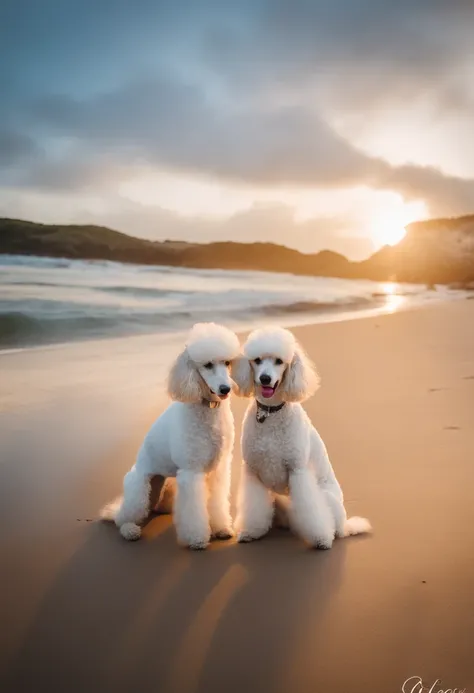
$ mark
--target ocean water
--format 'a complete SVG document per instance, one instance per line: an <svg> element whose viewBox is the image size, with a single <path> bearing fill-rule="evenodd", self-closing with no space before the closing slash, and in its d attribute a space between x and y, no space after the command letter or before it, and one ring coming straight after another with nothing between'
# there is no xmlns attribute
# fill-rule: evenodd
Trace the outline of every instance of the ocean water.
<svg viewBox="0 0 474 693"><path fill-rule="evenodd" d="M424 286L387 284L368 281L311 277L248 271L209 270L125 264L105 261L88 261L5 255L0 257L0 350L75 341L154 333L171 334L185 330L197 321L216 321L241 329L270 322L291 325L353 317L373 312L391 312L404 306L435 300L458 297L460 293L439 287L435 290L427 290Z"/></svg>

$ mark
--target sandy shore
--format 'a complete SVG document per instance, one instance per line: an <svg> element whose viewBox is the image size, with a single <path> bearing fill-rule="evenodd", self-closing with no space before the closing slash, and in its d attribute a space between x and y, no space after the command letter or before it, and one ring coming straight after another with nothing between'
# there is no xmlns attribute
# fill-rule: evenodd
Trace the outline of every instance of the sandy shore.
<svg viewBox="0 0 474 693"><path fill-rule="evenodd" d="M421 677L428 689L439 679L434 691L458 688L474 691L474 500L474 301L462 301L414 311L356 321L296 328L296 333L318 365L324 385L306 407L326 442L350 511L371 518L375 535L338 541L330 552L310 551L288 533L276 530L264 540L246 546L224 541L199 554L177 548L169 517L156 517L146 528L142 542L127 545L113 527L93 521L101 505L119 491L122 478L151 419L165 406L164 399L146 407L145 416L136 401L139 423L120 421L115 447L90 445L91 433L85 419L44 411L2 420L0 512L1 521L0 688L4 693L35 691L78 693L158 691L162 693L320 693L388 693L400 691L409 677ZM245 403L236 399L234 409L239 430ZM23 372L19 354L2 367ZM240 459L236 449L234 480L237 484Z"/></svg>

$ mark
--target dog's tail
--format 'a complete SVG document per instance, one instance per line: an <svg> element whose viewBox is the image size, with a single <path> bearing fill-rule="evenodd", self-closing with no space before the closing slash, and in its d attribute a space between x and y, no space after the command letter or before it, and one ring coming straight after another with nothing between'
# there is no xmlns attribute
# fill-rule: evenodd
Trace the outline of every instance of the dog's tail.
<svg viewBox="0 0 474 693"><path fill-rule="evenodd" d="M368 519L356 516L346 519L344 527L344 536L350 536L373 532L372 531L372 527Z"/></svg>
<svg viewBox="0 0 474 693"><path fill-rule="evenodd" d="M105 521L115 522L116 517L118 512L122 504L122 497L120 496L113 501L107 504L101 509L100 514L100 518Z"/></svg>

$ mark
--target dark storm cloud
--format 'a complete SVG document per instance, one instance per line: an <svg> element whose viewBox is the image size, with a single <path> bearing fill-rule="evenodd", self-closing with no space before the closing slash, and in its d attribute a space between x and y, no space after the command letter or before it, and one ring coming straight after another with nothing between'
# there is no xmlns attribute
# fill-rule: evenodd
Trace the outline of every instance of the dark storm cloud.
<svg viewBox="0 0 474 693"><path fill-rule="evenodd" d="M401 0L395 3L370 0L328 2L321 0L219 2L215 0L183 0L179 2L71 1L47 0L31 3L7 3L0 17L7 29L2 46L5 89L2 113L5 126L18 128L16 135L52 152L48 160L32 164L24 159L24 168L13 177L15 185L60 187L89 185L106 175L107 168L143 161L164 168L208 174L252 184L289 184L339 187L361 185L398 191L408 198L424 198L434 213L464 212L474 206L474 183L416 165L394 166L358 150L328 125L331 108L365 109L369 119L371 108L430 89L437 95L440 110L449 106L454 96L468 108L472 97L454 81L473 57L473 1Z"/></svg>

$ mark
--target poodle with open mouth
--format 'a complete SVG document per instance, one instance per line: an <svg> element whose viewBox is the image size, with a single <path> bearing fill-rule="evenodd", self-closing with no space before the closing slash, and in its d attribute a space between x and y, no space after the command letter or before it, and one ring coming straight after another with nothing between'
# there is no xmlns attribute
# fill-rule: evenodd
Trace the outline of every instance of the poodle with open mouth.
<svg viewBox="0 0 474 693"><path fill-rule="evenodd" d="M239 529L239 541L252 541L265 535L272 526L275 504L281 516L282 505L287 507L291 527L312 546L327 549L331 548L334 538L371 531L370 523L363 518L355 517L347 519L342 492L331 465L325 445L300 403L312 395L319 385L319 379L312 364L291 332L282 328L264 328L252 332L244 345L244 356L234 361L233 378L241 396L254 398L247 410L243 421L242 442L243 466L236 524Z"/></svg>
<svg viewBox="0 0 474 693"><path fill-rule="evenodd" d="M169 372L168 392L173 402L153 424L140 449L135 464L125 476L123 497L105 507L102 512L102 519L115 521L124 539L137 540L141 534L141 525L151 510L151 481L158 479L162 495L166 478L176 477L176 497L174 501L174 520L179 544L195 549L204 549L212 537L224 539L233 535L229 504L230 468L234 439L234 424L229 401L229 396L234 385L231 376L231 362L239 355L240 347L236 334L224 327L213 323L198 323L192 328L185 346Z"/></svg>

